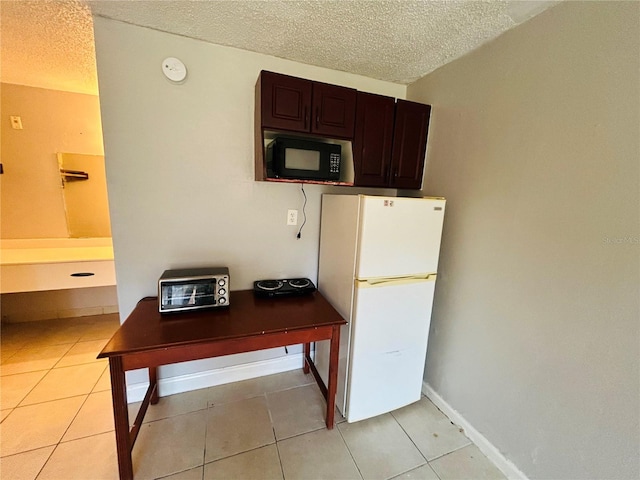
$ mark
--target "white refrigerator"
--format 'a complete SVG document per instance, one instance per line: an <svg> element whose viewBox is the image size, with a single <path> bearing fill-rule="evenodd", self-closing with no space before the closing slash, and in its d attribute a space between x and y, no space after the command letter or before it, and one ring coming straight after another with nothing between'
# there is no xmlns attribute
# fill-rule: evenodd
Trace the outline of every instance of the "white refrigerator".
<svg viewBox="0 0 640 480"><path fill-rule="evenodd" d="M445 208L445 198L416 198L323 194L322 201L318 289L348 322L341 330L336 405L348 422L355 422L394 410L420 400ZM327 384L329 353L329 341L315 343L315 360L319 373Z"/></svg>

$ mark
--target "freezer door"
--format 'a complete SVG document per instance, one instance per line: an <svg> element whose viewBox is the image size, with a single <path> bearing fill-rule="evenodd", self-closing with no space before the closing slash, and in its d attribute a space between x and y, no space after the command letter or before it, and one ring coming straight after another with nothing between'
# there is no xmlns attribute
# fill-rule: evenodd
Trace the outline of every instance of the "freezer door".
<svg viewBox="0 0 640 480"><path fill-rule="evenodd" d="M420 280L404 280L378 283L356 282L355 305L351 328L351 344L347 391L346 419L350 422L359 421L403 407L420 399L428 340L435 280L434 276Z"/></svg>
<svg viewBox="0 0 640 480"><path fill-rule="evenodd" d="M360 226L358 244L358 256L356 268L356 279L363 279L381 277L396 277L424 273L437 272L438 261L445 206L445 199L407 198L372 196L361 196Z"/></svg>

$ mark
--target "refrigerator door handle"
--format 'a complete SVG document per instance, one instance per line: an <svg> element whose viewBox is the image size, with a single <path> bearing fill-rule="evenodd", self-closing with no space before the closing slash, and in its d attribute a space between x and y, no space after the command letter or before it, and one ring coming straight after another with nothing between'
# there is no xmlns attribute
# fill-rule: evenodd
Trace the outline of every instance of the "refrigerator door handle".
<svg viewBox="0 0 640 480"><path fill-rule="evenodd" d="M380 278L356 279L356 288L366 288L396 285L428 281L431 282L435 282L437 277L437 273L431 273L429 274L423 274L391 278Z"/></svg>

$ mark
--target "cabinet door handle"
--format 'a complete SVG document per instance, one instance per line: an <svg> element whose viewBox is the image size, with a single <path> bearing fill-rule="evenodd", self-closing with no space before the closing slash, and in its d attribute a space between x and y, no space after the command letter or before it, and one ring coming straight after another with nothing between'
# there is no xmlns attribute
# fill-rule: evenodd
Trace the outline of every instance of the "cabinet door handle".
<svg viewBox="0 0 640 480"><path fill-rule="evenodd" d="M309 113L308 109L309 110L307 106L305 106L304 109L304 120L303 118L304 124L304 129L307 130L308 128Z"/></svg>
<svg viewBox="0 0 640 480"><path fill-rule="evenodd" d="M319 111L319 107L316 107L316 129L318 128L319 124L319 115L320 117Z"/></svg>

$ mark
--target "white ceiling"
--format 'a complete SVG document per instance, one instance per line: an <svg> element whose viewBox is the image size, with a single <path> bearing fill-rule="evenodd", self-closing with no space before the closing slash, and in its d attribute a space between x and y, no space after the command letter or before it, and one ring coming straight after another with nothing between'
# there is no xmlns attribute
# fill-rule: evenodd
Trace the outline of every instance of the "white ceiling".
<svg viewBox="0 0 640 480"><path fill-rule="evenodd" d="M0 79L4 82L86 93L97 94L97 86L91 14L97 15L205 41L403 84L408 84L532 17L557 2L500 0L477 1L395 0L260 0L159 0L147 1L95 0L4 0L0 3L1 67Z"/></svg>

